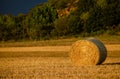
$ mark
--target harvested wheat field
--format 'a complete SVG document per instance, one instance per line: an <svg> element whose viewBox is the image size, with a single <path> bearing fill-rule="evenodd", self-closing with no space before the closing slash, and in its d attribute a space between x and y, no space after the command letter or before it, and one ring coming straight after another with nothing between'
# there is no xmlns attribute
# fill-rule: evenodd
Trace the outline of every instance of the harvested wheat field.
<svg viewBox="0 0 120 79"><path fill-rule="evenodd" d="M108 51L108 55L105 61L101 65L87 66L76 66L72 65L72 64L69 57L69 51L71 46L53 46L35 47L4 47L0 48L0 79L120 79L120 45L118 44L108 44L110 45L105 45Z"/></svg>

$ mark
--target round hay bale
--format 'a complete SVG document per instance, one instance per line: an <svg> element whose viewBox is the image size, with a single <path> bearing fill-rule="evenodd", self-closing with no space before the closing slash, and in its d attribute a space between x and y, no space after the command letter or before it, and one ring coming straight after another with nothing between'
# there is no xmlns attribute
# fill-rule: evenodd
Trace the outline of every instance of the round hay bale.
<svg viewBox="0 0 120 79"><path fill-rule="evenodd" d="M72 46L70 52L70 57L73 64L74 65L78 66L91 65L98 65L102 63L106 58L107 56L107 52L106 48L102 42L97 39L93 38L89 38L85 40L80 40L75 42Z"/></svg>

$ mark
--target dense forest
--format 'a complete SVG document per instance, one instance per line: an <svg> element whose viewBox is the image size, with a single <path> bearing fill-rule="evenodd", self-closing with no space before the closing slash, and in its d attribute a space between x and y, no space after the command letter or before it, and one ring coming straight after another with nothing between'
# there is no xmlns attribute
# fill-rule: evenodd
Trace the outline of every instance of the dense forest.
<svg viewBox="0 0 120 79"><path fill-rule="evenodd" d="M23 14L21 13L16 16L9 14L5 14L7 15L0 14L0 41L4 41L13 40L17 41L20 40L44 40L48 39L57 38L65 36L81 36L81 37L97 35L108 34L119 34L120 32L120 0L48 0L47 2L34 6L36 7L31 8L27 14Z"/></svg>

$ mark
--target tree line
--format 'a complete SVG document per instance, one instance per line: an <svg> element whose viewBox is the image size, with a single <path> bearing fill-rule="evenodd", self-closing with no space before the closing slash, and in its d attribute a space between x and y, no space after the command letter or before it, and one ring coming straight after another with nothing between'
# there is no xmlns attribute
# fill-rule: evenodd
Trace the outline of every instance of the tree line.
<svg viewBox="0 0 120 79"><path fill-rule="evenodd" d="M0 14L0 41L15 40L15 41L20 40L34 40L49 39L57 37L57 38L63 36L75 36L73 35L85 36L98 35L106 33L110 34L114 34L120 31L120 0L78 0L48 0L48 2L41 4L37 5L30 10L27 14L19 14L16 16L11 15L9 14L5 14L7 15ZM58 11L61 11L67 8L69 14L65 14L61 16L60 17ZM70 10L71 8L71 7L75 10Z"/></svg>

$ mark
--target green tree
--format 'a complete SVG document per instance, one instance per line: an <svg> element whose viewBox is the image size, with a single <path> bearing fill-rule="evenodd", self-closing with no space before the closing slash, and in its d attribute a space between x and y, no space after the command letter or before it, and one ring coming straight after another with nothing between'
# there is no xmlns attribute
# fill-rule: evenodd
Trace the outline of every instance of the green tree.
<svg viewBox="0 0 120 79"><path fill-rule="evenodd" d="M60 35L64 35L77 34L82 32L82 26L81 21L79 16L73 15L69 15L71 16L65 16L60 18L55 21L55 27L57 31Z"/></svg>
<svg viewBox="0 0 120 79"><path fill-rule="evenodd" d="M101 21L102 21L101 18L102 18L101 13L101 9L100 9L96 7L92 9L91 9L89 13L90 15L88 19L87 19L85 24L84 22L84 27L83 27L85 31L85 32L92 33L90 32L95 32L99 30L104 29L102 24Z"/></svg>
<svg viewBox="0 0 120 79"><path fill-rule="evenodd" d="M79 0L78 3L78 11L80 15L81 13L89 11L89 9L91 9L94 5L94 0Z"/></svg>
<svg viewBox="0 0 120 79"><path fill-rule="evenodd" d="M49 0L47 1L58 9L62 9L66 8L68 3L74 0Z"/></svg>
<svg viewBox="0 0 120 79"><path fill-rule="evenodd" d="M98 6L102 8L106 8L107 4L107 1L105 0L97 0L95 1L97 5Z"/></svg>
<svg viewBox="0 0 120 79"><path fill-rule="evenodd" d="M55 28L59 34L60 35L64 36L65 35L69 33L69 28L67 24L68 19L65 15L64 17L62 17L58 19L54 22L55 26Z"/></svg>
<svg viewBox="0 0 120 79"><path fill-rule="evenodd" d="M82 30L82 25L81 21L80 16L76 15L70 15L68 18L67 25L69 29L69 33L73 34L77 34L82 32L83 28Z"/></svg>
<svg viewBox="0 0 120 79"><path fill-rule="evenodd" d="M57 12L57 11L54 7L54 6L49 5L51 4L41 4L39 5L38 5L31 9L29 13L26 18L26 20L28 24L27 23L28 31L27 29L28 33L28 34L31 40L32 39L40 39L40 37L42 37L50 35L50 33L54 28L53 23L56 19L58 17Z"/></svg>
<svg viewBox="0 0 120 79"><path fill-rule="evenodd" d="M102 0L104 1L101 3L105 2L106 3L102 5L102 4L101 5L99 1L98 1L100 6L97 5L99 4L95 4L94 7L92 7L89 11L89 16L85 23L84 24L84 28L85 32L91 33L96 32L102 30L109 30L115 28L115 26L117 26L120 22L120 17L119 19L120 15L120 6L119 8L120 3L119 0L115 1L117 0L105 0L107 1ZM104 5L104 9L103 7Z"/></svg>
<svg viewBox="0 0 120 79"><path fill-rule="evenodd" d="M15 25L16 25L15 21L15 17L14 17L11 15L1 15L0 18L0 25L1 29L0 27L1 34L0 37L1 35L0 39L3 40L7 40L14 39L14 38L16 31Z"/></svg>
<svg viewBox="0 0 120 79"><path fill-rule="evenodd" d="M17 35L16 39L21 40L28 39L28 35L27 30L28 27L26 27L27 21L25 23L26 15L21 13L20 14L19 13L17 17L16 15L16 21L15 19L16 23L17 31Z"/></svg>

